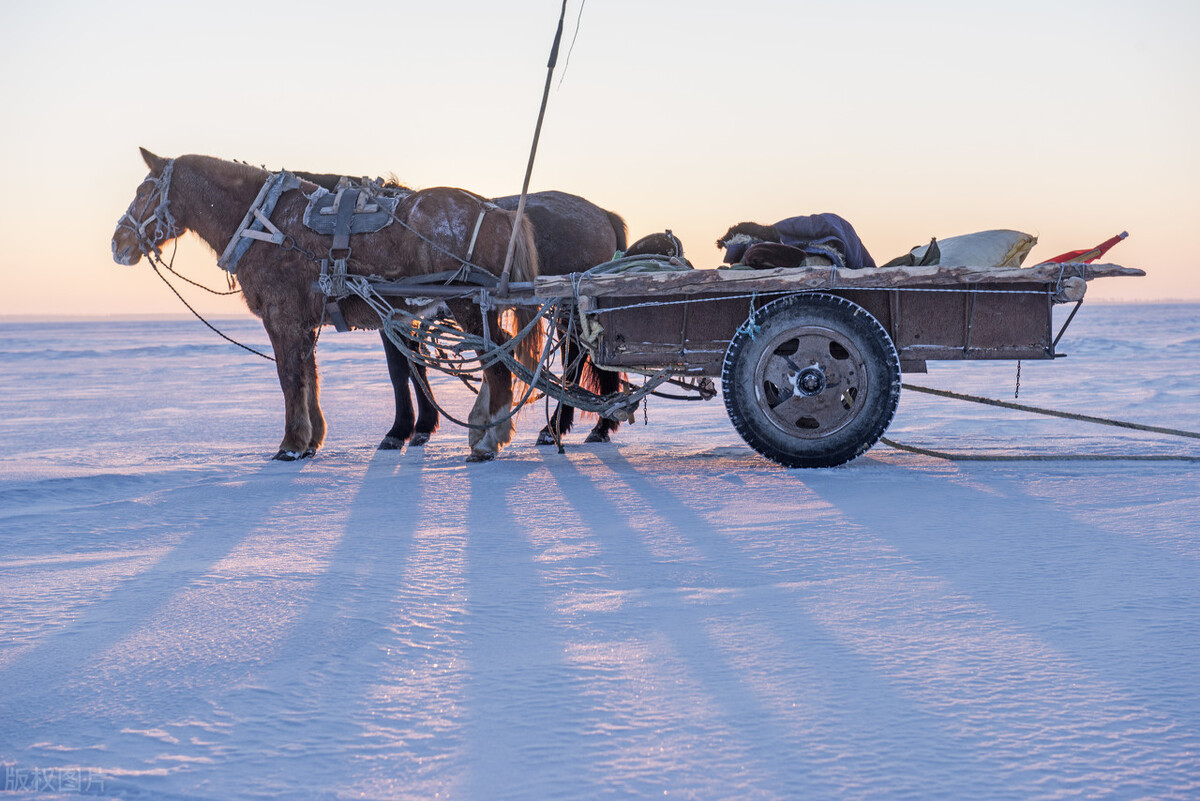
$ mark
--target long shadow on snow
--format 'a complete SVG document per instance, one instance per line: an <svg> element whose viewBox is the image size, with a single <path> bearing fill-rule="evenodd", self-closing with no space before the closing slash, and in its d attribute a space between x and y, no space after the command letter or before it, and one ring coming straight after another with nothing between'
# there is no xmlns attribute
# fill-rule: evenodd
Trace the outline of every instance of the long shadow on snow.
<svg viewBox="0 0 1200 801"><path fill-rule="evenodd" d="M843 514L935 576L945 579L966 595L1062 651L1149 708L1165 712L1200 736L1200 666L1195 627L1200 608L1200 572L1197 562L1078 518L1072 506L1036 496L1024 489L1046 469L962 465L957 475L983 486L975 489L928 472L880 481L867 488L833 473L815 476L806 484ZM1117 465L1107 468L1088 467L1065 479L1083 493L1097 486L1096 470L1112 471L1100 483L1130 481L1127 469ZM1179 467L1138 466L1143 481L1150 481L1158 470L1176 472ZM1181 521L1179 531L1184 536L1193 526ZM1062 471L1048 477L1063 485ZM1174 699L1170 708L1162 709L1164 699ZM863 504L864 493L869 493L871 503Z"/></svg>
<svg viewBox="0 0 1200 801"><path fill-rule="evenodd" d="M257 502L254 487L238 484L245 476L228 476L227 496L214 504L214 486L223 486L225 481L155 489L142 487L147 495L161 495L160 515L148 523L145 504L103 502L104 528L109 531L127 529L140 546L154 539L156 531L186 530L191 532L153 565L124 580L59 631L45 636L37 645L0 670L6 691L0 699L0 719L5 720L4 733L7 738L34 741L45 734L60 739L73 737L72 732L83 714L90 720L109 714L123 719L124 711L96 701L121 689L121 676L88 674L88 664L147 624L181 591L200 578L245 540L251 530L264 519L269 507ZM66 719L47 718L44 710L54 710ZM72 511L86 519L90 508ZM261 467L260 474L273 471L274 464ZM61 527L70 528L70 522L61 521Z"/></svg>
<svg viewBox="0 0 1200 801"><path fill-rule="evenodd" d="M596 456L624 488L605 494L569 460L553 460L550 472L581 519L589 521L600 547L596 572L608 572L634 601L597 622L589 637L667 641L703 693L696 706L716 710L715 720L681 721L684 736L703 730L702 742L718 742L717 754L691 753L683 756L697 764L677 764L680 774L634 779L628 789L642 791L651 786L678 789L682 780L714 781L719 755L737 764L726 778L732 792L748 783L758 791L790 795L800 792L832 796L869 783L881 765L937 765L942 754L959 750L949 733L938 734L937 720L902 697L892 682L805 614L801 600L821 587L809 587L814 577L799 571L771 572L689 507L688 501L610 449L597 449ZM943 786L966 791L996 780L997 764L971 764L964 754L952 771L938 776ZM645 511L699 557L655 555L647 543ZM775 641L736 660L734 655L745 643L719 640L717 631L735 629L740 620L750 621ZM619 733L593 746L587 775L604 787L607 760L618 761ZM919 770L907 770L886 776L887 792L919 796L925 787ZM747 659L783 697L769 697L744 674ZM687 602L687 595L708 590L716 601ZM918 741L902 736L916 724L927 731ZM683 708L689 701L668 691L673 703ZM609 509L609 517L597 521L594 512ZM672 685L675 676L662 676L662 683ZM811 707L798 712L789 702ZM625 507L617 501L629 493Z"/></svg>
<svg viewBox="0 0 1200 801"><path fill-rule="evenodd" d="M396 459L395 454L375 454L362 478L331 556L307 596L293 600L305 609L279 645L271 661L255 671L245 686L224 692L217 702L223 715L235 722L230 750L237 751L240 742L250 742L257 751L239 754L239 761L257 762L252 771L240 768L227 778L219 763L212 771L211 781L239 781L229 789L237 794L251 794L249 776L266 798L286 787L285 793L349 791L367 778L360 773L378 762L380 743L371 731L385 722L372 702L372 689L387 682L394 658L387 648L394 638L392 623L405 562L410 556L427 478L420 459Z"/></svg>
<svg viewBox="0 0 1200 801"><path fill-rule="evenodd" d="M466 690L470 770L468 797L480 799L586 797L596 790L581 782L581 765L588 737L579 724L588 718L584 683L565 659L565 634L551 614L556 599L533 563L535 554L528 535L514 517L510 499L497 489L503 481L516 490L541 468L538 464L500 462L468 471L466 567L467 615L463 631L469 675Z"/></svg>

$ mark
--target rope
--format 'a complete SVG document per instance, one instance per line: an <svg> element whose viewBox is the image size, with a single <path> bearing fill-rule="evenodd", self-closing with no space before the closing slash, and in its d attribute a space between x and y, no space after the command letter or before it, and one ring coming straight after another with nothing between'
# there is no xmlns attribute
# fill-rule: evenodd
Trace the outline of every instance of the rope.
<svg viewBox="0 0 1200 801"><path fill-rule="evenodd" d="M140 249L155 273L195 317L216 334L236 346L275 363L274 358L229 337L212 325L184 299L182 295L159 270L160 266L187 283L216 295L240 294L241 290L232 288L227 292L211 289L180 274L172 268L177 251L179 230L169 208L169 193L175 160L171 159L166 164L159 178L148 176L143 182L153 181L154 186L145 203L138 211L138 219L133 216L135 200L118 223L118 227L127 227L132 229ZM169 263L163 260L159 244L169 237L175 238ZM157 200L153 215L140 220L153 200ZM152 221L155 225L155 236L151 240L146 234L146 229Z"/></svg>
<svg viewBox="0 0 1200 801"><path fill-rule="evenodd" d="M224 339L241 348L270 361L275 362L274 358L239 342L231 338L216 328L200 315L183 297L178 291L162 274L155 263L151 262L151 266L155 273L171 290L191 313L207 327Z"/></svg>
<svg viewBox="0 0 1200 801"><path fill-rule="evenodd" d="M528 401L537 381L538 375L549 358L548 352L553 340L552 336L547 338L534 377L534 381L528 385L527 391L519 403L514 404L510 409L509 413L503 417L485 424L475 424L460 420L445 410L435 399L432 391L425 378L415 371L411 372L411 376L415 379L426 398L442 416L454 423L467 428L478 429L485 429L493 427L509 420L516 416ZM391 328L384 327L389 338L398 349L411 360L413 351L401 343L399 336L394 336Z"/></svg>
<svg viewBox="0 0 1200 801"><path fill-rule="evenodd" d="M162 267L184 282L217 296L228 296L242 293L241 288L234 288L227 291L216 290L184 276L173 268L173 263L177 250L178 239L174 240L170 262L163 261L157 253L147 254L151 263ZM231 275L231 284L234 280Z"/></svg>
<svg viewBox="0 0 1200 801"><path fill-rule="evenodd" d="M531 371L512 354L515 348L543 319L560 313L559 303L549 300L525 327L504 344L496 345L481 337L466 334L433 321L421 321L413 315L393 307L375 291L368 278L351 274L347 279L347 289L365 301L380 317L384 331L402 354L415 362L447 372L447 360L453 369L466 369L466 365L480 365L471 369L482 369L502 362L514 376L531 387L513 413L526 403L535 387L548 395L582 410L609 416L623 409L633 408L671 376L669 367L647 377L647 381L635 391L602 397L581 388L568 388L562 379L545 370L554 342L562 343L562 337L552 332L547 336L542 355L535 369ZM476 353L475 358L433 359L421 353L421 345L433 350L460 352L467 349ZM407 329L405 333L417 343L417 348L407 347L399 330L402 325ZM414 332L412 325L419 322L419 328ZM454 345L447 344L446 340L455 341Z"/></svg>
<svg viewBox="0 0 1200 801"><path fill-rule="evenodd" d="M901 383L903 389L944 397L1051 416L1124 428L1196 439L1200 439L1200 433L1163 427L1145 425L1074 413L1064 412L948 391Z"/></svg>
<svg viewBox="0 0 1200 801"><path fill-rule="evenodd" d="M689 272L691 268L682 264L677 257L671 257L652 254L620 256L609 261L595 266L583 272L580 278L590 278L602 275L627 274L637 274L661 272Z"/></svg>
<svg viewBox="0 0 1200 801"><path fill-rule="evenodd" d="M414 332L410 325L416 318L399 310L392 310L383 321L384 332L403 355L414 361L448 372L441 360L435 360L420 353L421 347L441 348L437 337L424 333L438 329L455 334L461 340L455 350L469 349L477 352L476 358L457 360L461 364L480 362L489 366L501 362L521 381L528 386L525 394L504 417L483 425L464 422L450 414L434 400L428 384L418 376L419 386L439 412L453 422L468 428L488 428L511 419L528 403L535 389L541 389L546 396L568 401L571 405L584 410L605 414L636 405L659 385L670 378L669 367L650 377L643 385L632 392L602 397L581 389L572 391L546 369L553 353L562 347L564 334L552 332L546 337L541 356L535 368L531 371L514 357L511 351L545 318L560 311L557 303L547 302L529 324L503 345L494 345L486 351L484 339L426 321ZM373 307L382 300L376 296L368 281L350 281L348 288ZM417 343L416 349L408 347L399 332L397 318L410 320L407 334Z"/></svg>
<svg viewBox="0 0 1200 801"><path fill-rule="evenodd" d="M716 296L690 297L686 299L673 301L648 301L631 304L608 306L594 310L590 313L605 313L643 308L721 301L746 298L791 295L812 290L783 289L779 290L738 293ZM904 287L890 287L885 291L937 292L942 293L1014 294L1025 294L1046 295L1044 291L1024 290L983 290L943 288L935 289ZM833 287L823 291L847 289L864 289L863 287ZM580 290L577 286L574 294L579 295ZM881 289L877 287L866 287L866 289Z"/></svg>
<svg viewBox="0 0 1200 801"><path fill-rule="evenodd" d="M883 436L880 441L894 449L951 461L1017 462L1024 461L1168 461L1194 463L1200 462L1200 456L1160 454L1034 454L1024 455L1002 454L958 454L922 448L897 442ZM1066 412L908 384L901 384L903 389L949 398L1067 419L1135 430L1189 438L1200 439L1200 433L1163 427L1146 425L1075 413Z"/></svg>
<svg viewBox="0 0 1200 801"><path fill-rule="evenodd" d="M583 11L586 4L586 0L582 0L577 18L576 27L568 51L558 86L561 91L562 84L565 79L566 73L569 68L569 63L579 32Z"/></svg>
<svg viewBox="0 0 1200 801"><path fill-rule="evenodd" d="M1025 461L1161 461L1200 462L1200 456L1172 455L1117 454L1107 455L1094 454L1028 455L986 454L956 454L922 448L905 444L883 437L879 441L895 449L950 461L1020 462Z"/></svg>
<svg viewBox="0 0 1200 801"><path fill-rule="evenodd" d="M552 328L558 335L558 344L556 349L561 363L561 375L565 385L567 376L573 374L580 377L580 372L586 352L580 346L576 358L567 363L568 343L573 335L575 320L574 314L568 314L565 331L563 326L561 313L555 316ZM564 413L564 403L560 400L553 414L550 410L550 394L542 393L546 401L544 411L546 422L545 428L549 431L558 454L566 454L562 433L560 430Z"/></svg>

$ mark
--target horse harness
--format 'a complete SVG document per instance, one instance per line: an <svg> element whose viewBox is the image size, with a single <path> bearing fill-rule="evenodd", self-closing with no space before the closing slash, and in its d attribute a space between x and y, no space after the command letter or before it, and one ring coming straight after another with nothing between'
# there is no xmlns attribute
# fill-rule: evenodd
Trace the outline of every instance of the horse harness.
<svg viewBox="0 0 1200 801"><path fill-rule="evenodd" d="M397 219L396 210L400 201L410 193L405 190L371 191L373 187L355 185L344 177L334 192L319 186L308 198L302 221L305 226L316 233L332 237L328 257L322 258L296 247L294 238L280 230L270 219L283 192L301 188L301 178L284 170L268 178L218 261L218 265L233 275L241 258L254 241L262 241L300 251L321 264L321 285L326 295L325 314L338 332L350 331L340 307L340 300L351 294L346 287L347 263L351 254L350 239L352 234L379 232L396 220L426 242L462 263L460 270L424 276L418 282L465 280L481 283L474 274L483 272L470 263L484 218L489 210L497 207L485 200L481 206L465 256L457 257Z"/></svg>
<svg viewBox="0 0 1200 801"><path fill-rule="evenodd" d="M123 227L130 228L134 233L135 239L143 255L147 257L160 256L162 252L159 244L176 235L177 225L169 209L169 192L175 160L169 159L158 177L148 175L143 183L153 181L153 188L138 216L154 202L154 214L140 220L133 215L136 197L118 223L118 228ZM153 238L147 236L147 229L152 222L156 226Z"/></svg>
<svg viewBox="0 0 1200 801"><path fill-rule="evenodd" d="M218 265L234 277L241 259L254 241L268 242L298 252L321 264L322 283L327 299L324 312L339 332L349 330L338 302L350 294L345 285L351 234L374 233L397 221L431 246L461 263L461 268L409 279L414 283L447 283L462 281L482 286L495 286L495 276L470 263L486 212L499 207L488 201L482 202L465 256L455 255L398 219L395 212L401 199L410 193L404 190L371 191L373 187L356 186L344 178L334 193L320 186L311 196L303 216L304 225L319 234L333 237L328 257L323 259L316 254L298 247L294 239L272 222L271 217L284 192L301 188L301 178L287 171L281 171L268 177L218 260ZM160 243L178 234L177 224L169 209L169 196L175 160L169 159L158 177L150 175L143 182L154 182L151 192L135 216L136 198L117 225L131 229L142 253L148 257L161 255ZM141 220L142 214L152 205L155 212Z"/></svg>

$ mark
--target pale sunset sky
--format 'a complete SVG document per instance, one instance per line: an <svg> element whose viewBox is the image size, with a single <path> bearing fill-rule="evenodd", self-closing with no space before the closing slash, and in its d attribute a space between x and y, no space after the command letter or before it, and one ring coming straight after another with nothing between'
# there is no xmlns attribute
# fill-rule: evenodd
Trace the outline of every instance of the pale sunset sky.
<svg viewBox="0 0 1200 801"><path fill-rule="evenodd" d="M699 268L720 263L714 241L730 224L830 211L849 218L878 262L936 238L1001 227L1027 231L1041 238L1027 264L1130 231L1105 260L1146 269L1148 277L1093 281L1088 298L1111 300L1200 300L1200 1L1017 0L1007 3L845 0L841 2L594 0L572 0L531 188L573 191L626 217L632 239L670 227ZM457 185L490 197L520 190L560 0L405 2L225 2L0 0L1 151L8 187L0 202L5 290L0 296L0 317L188 314L146 266L118 267L109 253L113 229L146 171L138 145L167 157L196 152L280 168L372 175L392 173L411 186ZM180 247L176 268L212 287L224 284L215 256L189 234ZM206 315L244 315L239 298L213 299L193 290L184 292Z"/></svg>

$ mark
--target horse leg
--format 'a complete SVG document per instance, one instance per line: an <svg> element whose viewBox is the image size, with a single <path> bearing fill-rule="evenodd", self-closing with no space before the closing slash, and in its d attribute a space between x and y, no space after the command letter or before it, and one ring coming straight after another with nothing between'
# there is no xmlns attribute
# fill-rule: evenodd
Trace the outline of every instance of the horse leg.
<svg viewBox="0 0 1200 801"><path fill-rule="evenodd" d="M496 457L501 447L511 441L515 427L511 411L513 399L513 379L510 370L500 361L483 370L483 378L474 404L466 420L472 427L468 429L468 441L471 449L467 462L490 461ZM484 333L479 308L468 301L449 301L448 305L454 318L466 333L479 336ZM507 338L500 327L497 313L491 310L488 314L488 328L495 342L502 342Z"/></svg>
<svg viewBox="0 0 1200 801"><path fill-rule="evenodd" d="M305 387L308 393L307 405L312 431L309 440L308 448L303 452L302 457L311 457L322 446L327 430L326 422L320 407L319 398L319 378L315 356L315 337L312 348L304 364L305 374Z"/></svg>
<svg viewBox="0 0 1200 801"><path fill-rule="evenodd" d="M314 419L320 416L319 407L310 412L310 403L316 407L315 370L308 369L308 362L316 363L311 351L315 341L315 331L282 331L264 321L274 349L278 376L285 403L285 433L274 460L291 461L312 455L311 447L314 433Z"/></svg>
<svg viewBox="0 0 1200 801"><path fill-rule="evenodd" d="M585 366L594 373L598 394L605 396L619 391L621 386L621 373L600 369L589 363ZM620 422L599 416L596 424L585 439L585 443L609 442L611 433L619 428Z"/></svg>
<svg viewBox="0 0 1200 801"><path fill-rule="evenodd" d="M422 364L410 364L412 382L416 399L418 412L413 435L410 441L410 446L421 446L427 443L431 434L439 427L439 414L431 396L432 390L428 383L427 367Z"/></svg>
<svg viewBox="0 0 1200 801"><path fill-rule="evenodd" d="M413 435L414 425L414 412L408 388L411 367L408 359L392 342L382 329L381 333L390 378L393 390L395 405L394 423L378 446L378 450L395 450L403 448L405 442Z"/></svg>
<svg viewBox="0 0 1200 801"><path fill-rule="evenodd" d="M569 432L573 425L574 420L575 408L560 401L547 424L541 430L536 441L536 445L555 445L561 442L562 437ZM579 350L578 344L572 339L568 339L564 344L564 365L563 380L566 385L579 382L580 370L577 361Z"/></svg>
<svg viewBox="0 0 1200 801"><path fill-rule="evenodd" d="M514 429L513 417L501 420L510 413L513 398L512 389L512 377L508 368L498 364L486 369L475 403L468 417L468 423L487 428L469 428L469 443L472 450L467 462L489 461L495 458L501 448L511 440Z"/></svg>

